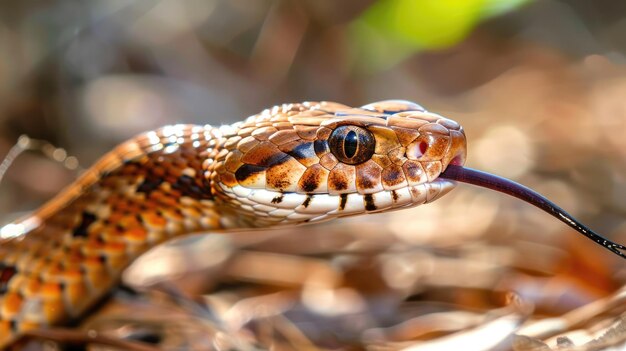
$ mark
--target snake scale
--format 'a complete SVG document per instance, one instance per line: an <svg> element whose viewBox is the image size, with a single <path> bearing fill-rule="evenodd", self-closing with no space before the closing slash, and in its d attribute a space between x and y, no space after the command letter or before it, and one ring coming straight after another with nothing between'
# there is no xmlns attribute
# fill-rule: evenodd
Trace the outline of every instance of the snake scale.
<svg viewBox="0 0 626 351"><path fill-rule="evenodd" d="M412 207L438 199L462 181L508 193L540 207L606 248L623 257L624 246L612 242L595 233L540 195L511 181L462 167L466 157L466 139L462 127L456 122L425 110L416 103L399 100L387 100L355 108L332 102L310 102L286 104L268 109L241 122L226 126L174 125L144 133L118 146L85 172L79 179L27 218L2 228L0 247L0 345L6 345L25 331L59 325L78 319L117 284L124 269L143 252L171 238L194 232L250 228L267 228L283 225L322 221L340 217Z"/></svg>
<svg viewBox="0 0 626 351"><path fill-rule="evenodd" d="M435 200L454 187L455 182L437 177L451 163L462 165L465 158L466 142L463 130L456 122L426 111L419 105L403 101L386 101L355 108L331 102L307 102L275 106L236 124L219 127L192 125L173 125L142 134L118 146L89 169L73 184L28 217L9 226L11 233L5 233L0 246L0 344L5 344L25 330L62 324L78 318L116 285L124 268L146 250L168 239L192 232L262 227L320 221L340 217L410 207Z"/></svg>

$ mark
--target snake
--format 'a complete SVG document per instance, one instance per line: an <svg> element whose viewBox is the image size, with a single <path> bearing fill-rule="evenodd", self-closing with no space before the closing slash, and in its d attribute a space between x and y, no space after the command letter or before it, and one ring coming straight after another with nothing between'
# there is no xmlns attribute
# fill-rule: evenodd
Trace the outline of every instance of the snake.
<svg viewBox="0 0 626 351"><path fill-rule="evenodd" d="M70 185L30 215L3 227L0 233L0 345L6 345L30 330L59 326L78 320L116 286L124 269L145 251L172 238L196 232L218 232L248 228L266 228L320 222L343 217L403 209L431 202L445 195L461 181L508 193L543 208L591 239L623 257L624 246L611 242L595 233L533 191L513 182L463 167L467 156L466 135L459 123L425 109L417 103L401 100L384 100L357 108L329 101L284 104L269 108L240 122L221 126L178 124L143 133L121 144L105 155Z"/></svg>

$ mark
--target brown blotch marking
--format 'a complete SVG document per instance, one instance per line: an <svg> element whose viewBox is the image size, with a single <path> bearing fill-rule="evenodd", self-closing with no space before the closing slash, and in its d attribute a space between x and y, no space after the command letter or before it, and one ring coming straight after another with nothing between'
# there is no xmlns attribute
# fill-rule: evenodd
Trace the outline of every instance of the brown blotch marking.
<svg viewBox="0 0 626 351"><path fill-rule="evenodd" d="M406 184L406 179L403 171L401 167L395 164L391 164L391 165L383 169L381 176L382 184L385 189L394 188L399 186L402 184Z"/></svg>
<svg viewBox="0 0 626 351"><path fill-rule="evenodd" d="M107 241L101 236L103 235L99 235L94 238L92 238L93 241L97 243L103 244Z"/></svg>
<svg viewBox="0 0 626 351"><path fill-rule="evenodd" d="M397 192L394 190L392 190L391 193L393 202L395 203L397 202L399 197L398 196Z"/></svg>
<svg viewBox="0 0 626 351"><path fill-rule="evenodd" d="M141 172L141 164L138 162L134 160L126 160L123 162L123 166L118 172L118 174L123 175L134 175Z"/></svg>
<svg viewBox="0 0 626 351"><path fill-rule="evenodd" d="M406 161L402 167L402 168L407 179L411 185L423 183L428 181L426 174L420 163L412 161Z"/></svg>
<svg viewBox="0 0 626 351"><path fill-rule="evenodd" d="M271 187L269 188L283 190L289 187L292 184L287 180L279 178L277 178L270 181L272 182L267 184Z"/></svg>
<svg viewBox="0 0 626 351"><path fill-rule="evenodd" d="M306 208L309 206L313 196L311 195L307 195L306 199L305 200L302 204L303 207Z"/></svg>
<svg viewBox="0 0 626 351"><path fill-rule="evenodd" d="M375 203L374 198L372 194L366 194L365 196L364 194L365 208L368 211L373 211L377 209L377 207Z"/></svg>
<svg viewBox="0 0 626 351"><path fill-rule="evenodd" d="M329 171L324 168L321 165L317 164L307 168L307 169L299 180L298 183L298 190L309 193L314 191L327 182ZM320 190L325 192L327 188L324 187Z"/></svg>
<svg viewBox="0 0 626 351"><path fill-rule="evenodd" d="M421 197L422 193L419 188L420 187L411 187L409 188L412 198L412 200L415 201ZM425 200L425 196L424 199L422 200Z"/></svg>
<svg viewBox="0 0 626 351"><path fill-rule="evenodd" d="M298 181L306 170L306 167L290 156L286 156L285 161L268 169L265 173L266 179L266 188L270 190L289 191L296 191Z"/></svg>
<svg viewBox="0 0 626 351"><path fill-rule="evenodd" d="M10 329L12 333L17 333L19 332L19 328L17 320L13 319L10 319L8 323L9 323L9 329Z"/></svg>
<svg viewBox="0 0 626 351"><path fill-rule="evenodd" d="M362 164L356 166L356 186L357 190L361 193L370 193L377 192L383 190L381 182L381 178L382 168L373 161L370 160Z"/></svg>
<svg viewBox="0 0 626 351"><path fill-rule="evenodd" d="M6 293L8 289L8 285L10 281L17 272L17 269L13 266L0 263L0 294L4 294Z"/></svg>
<svg viewBox="0 0 626 351"><path fill-rule="evenodd" d="M236 185L238 185L238 181L233 173L228 172L226 173L219 174L218 178L216 179L217 181L222 183L227 186L232 187Z"/></svg>
<svg viewBox="0 0 626 351"><path fill-rule="evenodd" d="M175 183L172 184L172 188L180 192L182 196L186 196L197 199L211 199L212 197L208 188L206 188L195 178L191 177L187 175L182 175L177 178Z"/></svg>
<svg viewBox="0 0 626 351"><path fill-rule="evenodd" d="M356 167L343 164L337 164L337 166L330 171L328 178L328 188L330 193L335 193L347 190L352 188L355 189Z"/></svg>
<svg viewBox="0 0 626 351"><path fill-rule="evenodd" d="M281 195L274 197L271 201L272 204L277 204L281 203L283 199L283 195L281 193Z"/></svg>
<svg viewBox="0 0 626 351"><path fill-rule="evenodd" d="M373 156L372 154L371 160L375 162L381 167L384 169L392 165L392 163L388 156L384 155L374 154Z"/></svg>
<svg viewBox="0 0 626 351"><path fill-rule="evenodd" d="M87 231L90 225L94 223L97 219L96 215L92 213L85 211L83 211L81 215L81 219L79 225L74 229L72 233L73 237L87 237Z"/></svg>
<svg viewBox="0 0 626 351"><path fill-rule="evenodd" d="M341 194L340 197L340 201L339 208L340 210L344 210L347 203L348 195L349 194Z"/></svg>
<svg viewBox="0 0 626 351"><path fill-rule="evenodd" d="M165 176L167 172L165 171L167 171L161 164L157 165L155 162L149 161L151 162L147 162L144 166L146 169L150 169L150 175L154 177L160 178ZM163 160L159 160L160 163Z"/></svg>
<svg viewBox="0 0 626 351"><path fill-rule="evenodd" d="M399 147L390 151L387 155L392 163L402 166L407 159L405 155L406 150L407 149L403 147Z"/></svg>
<svg viewBox="0 0 626 351"><path fill-rule="evenodd" d="M147 176L141 184L137 187L136 192L141 193L149 194L160 186L163 181L163 179L158 177L151 176Z"/></svg>

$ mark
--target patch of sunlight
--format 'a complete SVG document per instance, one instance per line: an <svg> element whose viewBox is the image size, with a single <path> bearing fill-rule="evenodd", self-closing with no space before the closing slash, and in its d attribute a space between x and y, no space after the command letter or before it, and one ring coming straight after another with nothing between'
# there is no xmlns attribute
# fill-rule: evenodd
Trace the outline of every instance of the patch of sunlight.
<svg viewBox="0 0 626 351"><path fill-rule="evenodd" d="M350 34L355 54L353 58L361 66L368 68L383 68L388 67L411 54L423 50L433 50L447 48L460 42L468 35L481 20L511 11L531 0L382 0L375 3L351 24Z"/></svg>

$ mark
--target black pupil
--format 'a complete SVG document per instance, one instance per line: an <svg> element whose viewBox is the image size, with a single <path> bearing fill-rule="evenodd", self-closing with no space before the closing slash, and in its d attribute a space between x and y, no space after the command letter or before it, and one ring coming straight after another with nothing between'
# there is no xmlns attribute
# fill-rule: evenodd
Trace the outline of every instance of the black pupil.
<svg viewBox="0 0 626 351"><path fill-rule="evenodd" d="M344 142L344 151L346 158L350 158L354 157L357 151L358 141L358 137L356 133L357 132L350 130L346 135Z"/></svg>

